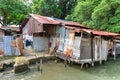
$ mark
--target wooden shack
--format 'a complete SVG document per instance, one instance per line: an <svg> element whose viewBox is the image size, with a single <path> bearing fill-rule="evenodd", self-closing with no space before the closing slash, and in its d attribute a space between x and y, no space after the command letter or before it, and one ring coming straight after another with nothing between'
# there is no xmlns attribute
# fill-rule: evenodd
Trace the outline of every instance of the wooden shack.
<svg viewBox="0 0 120 80"><path fill-rule="evenodd" d="M48 50L49 46L50 46L50 42L53 42L53 38L54 38L56 33L55 33L57 28L57 26L58 28L60 23L57 21L56 21L49 17L38 15L34 14L30 14L30 18L24 20L21 25L23 36L24 49L30 50L32 51L36 51L38 52Z"/></svg>
<svg viewBox="0 0 120 80"><path fill-rule="evenodd" d="M76 63L82 64L82 68L83 64L88 63L92 64L94 67L94 62L100 62L101 65L102 61L106 61L107 60L108 52L110 49L114 49L113 50L112 54L114 55L114 60L115 58L115 45L114 38L117 36L119 36L119 34L102 31L94 30L83 25L79 23L75 22L62 20L54 18L38 15L34 14L30 14L30 18L25 19L22 23L21 26L23 37L24 49L27 49L33 51L43 51L47 50L49 54L54 53L57 51L56 56L60 58L65 60L66 59Z"/></svg>
<svg viewBox="0 0 120 80"><path fill-rule="evenodd" d="M16 53L16 49L13 49L13 44L11 44L15 42L13 42L15 39L16 35L20 34L19 33L19 29L18 31L19 27L17 27L17 29L16 27L12 28L13 27L8 27L2 26L0 29L0 54L4 56L6 56L19 55ZM15 30L14 28L15 28L16 28ZM15 46L14 45L14 47L15 47Z"/></svg>
<svg viewBox="0 0 120 80"><path fill-rule="evenodd" d="M63 45L64 39L64 33L69 36L69 30L67 30L63 27L66 26L75 26L77 27L88 28L78 23L70 21L66 21L54 18L38 15L34 14L30 14L30 17L23 20L22 25L21 23L22 34L23 32L23 37L24 49L30 50L32 51L36 51L38 52L47 50L49 54L55 53L53 52L57 50L56 49L62 50L63 51L64 47L63 49L64 43ZM57 45L60 44L60 46ZM59 41L60 38L60 43Z"/></svg>
<svg viewBox="0 0 120 80"><path fill-rule="evenodd" d="M82 69L83 65L83 64L88 63L92 64L94 67L94 62L98 62L99 61L101 65L102 61L106 61L107 59L109 47L108 46L110 41L113 41L114 37L119 36L119 34L113 33L102 31L95 30L91 29L85 29L77 27L68 26L64 26L65 30L66 28L66 33L61 33L60 35L65 37L62 37L60 37L60 41L62 39L61 38L65 39L64 40L62 43L61 41L60 42L59 46L60 46L64 49L58 49L56 56L62 59L67 59L73 62L77 63L82 64L81 67ZM113 53L115 56L115 51ZM64 45L62 47L61 43L62 44Z"/></svg>

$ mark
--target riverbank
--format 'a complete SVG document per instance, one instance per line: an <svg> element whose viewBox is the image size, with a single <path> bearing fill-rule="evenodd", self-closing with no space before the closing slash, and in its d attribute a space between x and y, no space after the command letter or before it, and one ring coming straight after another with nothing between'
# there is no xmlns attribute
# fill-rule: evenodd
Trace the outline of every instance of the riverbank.
<svg viewBox="0 0 120 80"><path fill-rule="evenodd" d="M37 53L37 57L36 58L35 54L31 54L33 55L29 54L23 56L29 61L30 65L32 64L36 64L36 62L40 62L40 58L41 59L44 61L42 62L47 61L54 59L56 59L56 57L52 55L46 54L44 53L46 52L39 52L41 53ZM14 57L15 56L11 57L7 56L9 57L3 57L5 56L1 57L0 66L0 72L1 72L5 71L9 69L13 69L13 66L15 62L15 58L18 56Z"/></svg>
<svg viewBox="0 0 120 80"><path fill-rule="evenodd" d="M96 63L94 67L90 67L90 66L86 68L80 69L80 65L76 64L75 64L71 66L65 67L63 62L56 63L55 61L51 61L43 63L43 72L42 74L39 70L38 72L37 69L36 65L32 65L30 66L30 70L28 71L16 74L15 74L12 72L8 74L0 76L0 79L3 80L8 80L9 77L9 80L81 80L79 79L84 80L119 80L120 78L120 57L117 57L116 61L113 61L113 58L108 59L108 61L101 65L98 63Z"/></svg>

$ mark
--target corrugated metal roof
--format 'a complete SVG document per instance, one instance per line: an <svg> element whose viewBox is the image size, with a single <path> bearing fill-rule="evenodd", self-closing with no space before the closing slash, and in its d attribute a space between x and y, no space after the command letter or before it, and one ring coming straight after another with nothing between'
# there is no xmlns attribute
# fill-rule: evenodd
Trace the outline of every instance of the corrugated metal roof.
<svg viewBox="0 0 120 80"><path fill-rule="evenodd" d="M53 19L49 17L38 15L34 14L30 14L30 16L37 20L39 22L43 24L52 24L56 25L60 24L60 22Z"/></svg>
<svg viewBox="0 0 120 80"><path fill-rule="evenodd" d="M13 31L19 32L20 30L20 28L19 27L15 27L5 26L1 26L1 29L5 30L9 29Z"/></svg>
<svg viewBox="0 0 120 80"><path fill-rule="evenodd" d="M84 29L83 30L87 32L93 32L91 33L95 35L106 36L120 36L120 34L109 32L96 30Z"/></svg>
<svg viewBox="0 0 120 80"><path fill-rule="evenodd" d="M30 14L31 17L35 19L35 20L41 24L46 24L50 25L48 24L55 25L61 25L62 24L66 26L71 26L83 28L87 28L87 29L89 28L81 24L76 22L63 20L56 18L48 17L34 14ZM21 24L21 28L23 28L30 19L31 18L25 18Z"/></svg>
<svg viewBox="0 0 120 80"><path fill-rule="evenodd" d="M76 32L80 32L81 30L90 34L91 32L93 35L106 36L120 36L120 34L110 32L104 31L95 30L91 29L82 29L77 27L76 29L76 27L66 26L64 27L71 29L75 29Z"/></svg>
<svg viewBox="0 0 120 80"><path fill-rule="evenodd" d="M24 18L22 22L20 27L23 28L29 20L29 18Z"/></svg>
<svg viewBox="0 0 120 80"><path fill-rule="evenodd" d="M89 28L77 22L69 21L59 19L55 18L48 17L34 14L30 14L30 16L37 20L39 22L43 24L56 24L57 25L61 23L67 26L67 25L70 26L74 26L86 28Z"/></svg>
<svg viewBox="0 0 120 80"><path fill-rule="evenodd" d="M66 25L64 26L72 26L84 28L89 28L77 22L70 21L62 20L57 20L64 24Z"/></svg>

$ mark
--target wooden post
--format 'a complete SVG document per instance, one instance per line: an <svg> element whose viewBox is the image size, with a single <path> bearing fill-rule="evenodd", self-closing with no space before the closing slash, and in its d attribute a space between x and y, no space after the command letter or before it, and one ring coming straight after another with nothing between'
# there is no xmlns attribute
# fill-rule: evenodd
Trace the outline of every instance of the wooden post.
<svg viewBox="0 0 120 80"><path fill-rule="evenodd" d="M93 57L94 59L93 54L93 36L92 31L90 35L91 35L91 56L92 66L94 66L94 62Z"/></svg>
<svg viewBox="0 0 120 80"><path fill-rule="evenodd" d="M80 42L80 49L79 47L80 51L80 55L81 55L81 44L83 35L83 31L81 31L81 35ZM81 64L81 70L83 67L84 63ZM79 57L80 57L81 56L79 56Z"/></svg>
<svg viewBox="0 0 120 80"><path fill-rule="evenodd" d="M81 35L80 42L80 55L81 53L81 44L83 35L83 31L81 31ZM79 55L79 57L80 57L80 56Z"/></svg>
<svg viewBox="0 0 120 80"><path fill-rule="evenodd" d="M66 32L66 27L64 33L64 37L63 48L63 53L64 51L65 42ZM64 61L65 67L67 67L67 58L66 56Z"/></svg>
<svg viewBox="0 0 120 80"><path fill-rule="evenodd" d="M100 64L102 64L102 37L100 37Z"/></svg>
<svg viewBox="0 0 120 80"><path fill-rule="evenodd" d="M63 49L64 52L65 41L66 33L66 29L65 27L64 38Z"/></svg>
<svg viewBox="0 0 120 80"><path fill-rule="evenodd" d="M43 72L42 65L43 67L43 63L41 58L40 60L40 69L41 73Z"/></svg>
<svg viewBox="0 0 120 80"><path fill-rule="evenodd" d="M113 42L113 46L115 46L113 48L114 60L116 60L116 50L115 52L116 49L115 44L116 46L116 42Z"/></svg>
<svg viewBox="0 0 120 80"><path fill-rule="evenodd" d="M97 38L95 36L95 60L97 60L98 53L97 50Z"/></svg>
<svg viewBox="0 0 120 80"><path fill-rule="evenodd" d="M83 62L81 65L81 70L83 68L84 64Z"/></svg>

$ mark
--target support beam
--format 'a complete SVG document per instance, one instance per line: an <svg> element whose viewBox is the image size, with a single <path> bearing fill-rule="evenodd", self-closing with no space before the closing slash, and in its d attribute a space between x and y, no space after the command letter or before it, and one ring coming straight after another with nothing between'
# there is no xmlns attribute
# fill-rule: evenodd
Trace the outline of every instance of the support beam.
<svg viewBox="0 0 120 80"><path fill-rule="evenodd" d="M63 52L64 50L65 43L66 31L66 27L64 33L64 37L63 48Z"/></svg>
<svg viewBox="0 0 120 80"><path fill-rule="evenodd" d="M94 66L94 60L93 47L93 37L94 37L91 31L91 58L92 66Z"/></svg>
<svg viewBox="0 0 120 80"><path fill-rule="evenodd" d="M102 64L102 37L100 37L100 64Z"/></svg>
<svg viewBox="0 0 120 80"><path fill-rule="evenodd" d="M81 55L81 44L83 35L83 31L81 31L81 35L80 42L80 48L79 46L80 51L80 55ZM80 57L81 56L79 56L79 57Z"/></svg>
<svg viewBox="0 0 120 80"><path fill-rule="evenodd" d="M113 48L114 60L116 60L116 50L115 52L116 49L115 44L116 46L116 42L113 42L114 47Z"/></svg>
<svg viewBox="0 0 120 80"><path fill-rule="evenodd" d="M83 68L84 64L83 62L81 65L81 70Z"/></svg>

